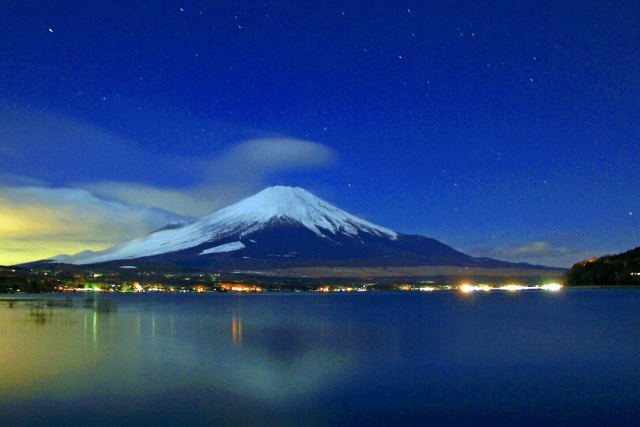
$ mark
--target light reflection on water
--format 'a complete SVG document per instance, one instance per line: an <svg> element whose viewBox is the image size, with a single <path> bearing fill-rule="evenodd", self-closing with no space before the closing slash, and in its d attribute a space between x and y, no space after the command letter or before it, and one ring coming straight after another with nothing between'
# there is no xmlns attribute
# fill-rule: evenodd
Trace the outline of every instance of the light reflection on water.
<svg viewBox="0 0 640 427"><path fill-rule="evenodd" d="M590 291L565 291L553 295L541 293L460 295L456 293L324 295L307 294L224 295L158 294L97 296L117 300L118 312L98 313L83 307L83 296L76 297L73 309L53 308L45 323L31 321L28 306L18 304L12 308L0 303L0 409L2 425L38 424L93 425L151 424L156 425L335 425L404 424L423 425L427 421L450 424L533 425L547 424L638 425L639 373L640 292L633 290Z"/></svg>

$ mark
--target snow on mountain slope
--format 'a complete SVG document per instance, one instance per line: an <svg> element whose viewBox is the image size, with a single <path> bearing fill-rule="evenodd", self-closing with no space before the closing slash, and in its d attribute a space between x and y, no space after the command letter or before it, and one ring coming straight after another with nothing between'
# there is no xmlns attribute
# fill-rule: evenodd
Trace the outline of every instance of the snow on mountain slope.
<svg viewBox="0 0 640 427"><path fill-rule="evenodd" d="M203 251L199 254L201 255L230 252L238 250L245 248L245 245L241 242L238 241L220 245Z"/></svg>
<svg viewBox="0 0 640 427"><path fill-rule="evenodd" d="M253 196L202 219L210 224L212 231L220 232L237 231L244 228L243 235L258 230L274 219L287 220L300 223L320 236L327 236L321 228L334 234L340 232L354 236L364 232L382 237L385 236L394 240L398 237L395 232L356 217L318 198L304 189L279 186L268 188Z"/></svg>
<svg viewBox="0 0 640 427"><path fill-rule="evenodd" d="M60 262L72 264L89 264L159 255L191 248L209 242L216 246L215 242L237 234L241 237L266 227L273 222L282 222L302 225L322 237L331 238L327 233L334 234L342 233L352 237L365 233L394 240L398 238L397 233L356 217L318 198L301 188L277 186L268 188L253 196L196 221L165 228L103 251L92 253L85 252L73 256L61 255L50 259L49 262ZM220 246L228 251L241 249L237 242L235 246ZM204 250L201 254L216 253L216 250Z"/></svg>

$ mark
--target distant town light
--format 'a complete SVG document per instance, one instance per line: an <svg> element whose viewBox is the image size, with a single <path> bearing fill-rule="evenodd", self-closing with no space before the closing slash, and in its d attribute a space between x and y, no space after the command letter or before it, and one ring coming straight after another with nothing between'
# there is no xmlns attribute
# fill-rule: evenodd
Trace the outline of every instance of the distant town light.
<svg viewBox="0 0 640 427"><path fill-rule="evenodd" d="M562 287L563 286L557 283L550 283L542 286L541 285L541 289L549 291L559 291Z"/></svg>
<svg viewBox="0 0 640 427"><path fill-rule="evenodd" d="M463 284L459 286L459 290L464 293L469 293L474 291L475 290L476 290L474 286L469 284Z"/></svg>
<svg viewBox="0 0 640 427"><path fill-rule="evenodd" d="M514 284L510 284L503 286L500 288L501 290L512 291L518 291L526 289L526 287L522 285Z"/></svg>

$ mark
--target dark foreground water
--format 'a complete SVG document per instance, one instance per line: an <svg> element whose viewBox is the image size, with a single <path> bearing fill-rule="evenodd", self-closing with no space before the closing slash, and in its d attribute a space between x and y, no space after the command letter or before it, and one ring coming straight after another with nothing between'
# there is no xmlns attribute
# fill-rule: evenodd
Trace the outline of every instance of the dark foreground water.
<svg viewBox="0 0 640 427"><path fill-rule="evenodd" d="M469 296L451 292L416 293L298 294L231 295L227 294L175 294L97 295L118 301L117 313L98 314L82 306L85 295L75 296L75 308L48 308L39 316L23 303L0 302L0 425L111 425L489 425L539 426L544 425L640 425L640 290L565 290L555 293L538 291L475 293Z"/></svg>

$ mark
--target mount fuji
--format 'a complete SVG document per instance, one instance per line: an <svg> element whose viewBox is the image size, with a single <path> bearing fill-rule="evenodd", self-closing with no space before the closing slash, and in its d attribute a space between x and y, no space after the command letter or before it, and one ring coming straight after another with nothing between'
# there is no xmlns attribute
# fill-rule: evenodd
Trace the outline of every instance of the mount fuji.
<svg viewBox="0 0 640 427"><path fill-rule="evenodd" d="M405 235L356 217L320 199L301 188L277 186L268 188L255 195L198 220L181 223L173 223L149 234L99 252L86 251L73 255L60 255L44 261L48 263L83 265L110 263L125 263L135 266L136 262L173 265L211 270L262 269L317 266L353 266L366 267L415 266L450 266L495 268L521 266L517 264L486 258L478 258L467 255L433 239L417 235Z"/></svg>

